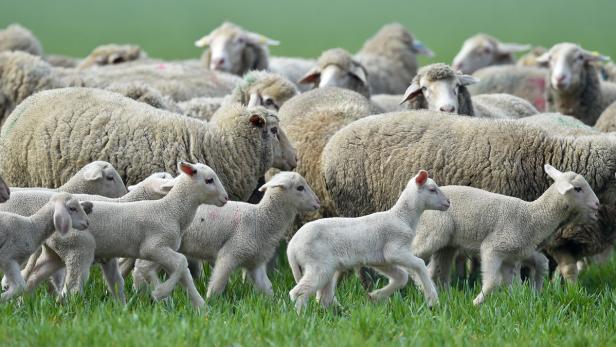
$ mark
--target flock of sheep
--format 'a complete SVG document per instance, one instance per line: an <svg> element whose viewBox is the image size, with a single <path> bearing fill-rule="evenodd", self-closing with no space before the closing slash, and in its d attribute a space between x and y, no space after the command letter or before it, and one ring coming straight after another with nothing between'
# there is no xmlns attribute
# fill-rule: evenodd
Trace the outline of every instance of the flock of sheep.
<svg viewBox="0 0 616 347"><path fill-rule="evenodd" d="M415 56L435 54L399 24L386 24L354 55L341 48L327 50L316 59L269 56L268 47L279 42L227 22L194 43L207 48L200 60L165 61L150 57L137 46L111 44L98 47L83 60L45 54L39 41L27 29L13 24L0 32L0 175L0 269L4 272L2 300L9 300L49 279L60 297L81 293L93 264L100 264L110 293L124 303L124 278L132 274L134 289L150 288L153 299L165 299L179 282L196 308L205 304L193 281L203 274L203 260L213 266L206 297L222 294L232 272L241 268L257 290L271 296L274 292L266 271L282 240L288 240L287 257L297 285L288 292L299 313L313 294L324 307L336 304L335 289L342 272L367 266L390 279L386 286L368 293L373 300L383 299L407 284L410 275L430 306L439 302L435 282L446 289L452 276L466 276L467 257L481 264L482 289L473 302L479 306L497 287L524 279L539 292L553 260L556 275L572 283L587 263L608 257L616 239L616 137L610 132L616 128L616 68L607 58L567 42L547 49L503 42L482 33L466 40L451 65L440 63L419 67ZM516 62L514 53L530 51Z"/></svg>

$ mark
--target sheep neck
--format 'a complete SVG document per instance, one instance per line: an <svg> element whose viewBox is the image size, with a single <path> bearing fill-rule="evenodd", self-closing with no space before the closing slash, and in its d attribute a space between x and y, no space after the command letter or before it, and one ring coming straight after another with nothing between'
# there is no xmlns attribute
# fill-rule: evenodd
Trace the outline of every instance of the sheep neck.
<svg viewBox="0 0 616 347"><path fill-rule="evenodd" d="M40 209L34 214L32 216L28 217L33 226L32 235L33 239L37 245L41 244L55 231L55 227L53 223L53 217L55 210L54 204L52 202L48 202L47 204Z"/></svg>
<svg viewBox="0 0 616 347"><path fill-rule="evenodd" d="M563 114L577 116L586 124L593 125L601 112L601 106L596 106L601 104L603 100L595 100L601 98L600 87L601 89L599 78L597 73L592 66L588 65L582 71L581 83L570 90L566 91L560 91L553 88L550 81L551 73L547 77L547 82L549 86L547 90L549 103L553 105L553 109Z"/></svg>
<svg viewBox="0 0 616 347"><path fill-rule="evenodd" d="M531 219L529 225L532 225L536 233L532 236L532 240L535 245L539 244L549 237L560 227L568 223L574 217L568 208L567 203L562 195L557 190L553 184L539 198L534 201L529 203L529 214Z"/></svg>
<svg viewBox="0 0 616 347"><path fill-rule="evenodd" d="M288 200L283 197L284 192L277 188L269 188L264 196L257 206L256 213L256 219L258 222L255 230L260 230L267 229L267 231L275 231L275 233L267 232L261 236L266 236L270 239L277 241L284 233L294 220L297 213L297 211Z"/></svg>
<svg viewBox="0 0 616 347"><path fill-rule="evenodd" d="M166 196L159 200L157 200L158 204L162 207L161 211L172 214L173 218L178 220L182 231L186 230L194 218L198 207L204 203L199 193L195 192L195 188L190 179L187 175L182 175L175 180L177 180L174 186Z"/></svg>
<svg viewBox="0 0 616 347"><path fill-rule="evenodd" d="M390 211L394 213L398 218L406 224L413 230L415 230L419 220L419 218L423 212L424 208L419 203L416 188L411 188L412 192L410 189L405 189L394 206Z"/></svg>

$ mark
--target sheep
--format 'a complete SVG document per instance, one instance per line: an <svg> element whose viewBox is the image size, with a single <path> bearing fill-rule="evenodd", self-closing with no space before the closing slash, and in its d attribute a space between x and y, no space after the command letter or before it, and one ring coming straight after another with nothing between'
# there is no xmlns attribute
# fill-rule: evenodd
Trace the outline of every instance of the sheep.
<svg viewBox="0 0 616 347"><path fill-rule="evenodd" d="M141 50L140 46L132 45L128 45L108 44L96 47L88 56L81 61L77 67L79 69L88 68L94 66L110 65L128 62L146 58L147 54Z"/></svg>
<svg viewBox="0 0 616 347"><path fill-rule="evenodd" d="M432 51L414 38L400 23L392 23L384 26L372 37L366 41L355 57L366 69L370 89L373 94L403 94L409 81L416 75L418 66L416 55L424 55L430 57L434 55Z"/></svg>
<svg viewBox="0 0 616 347"><path fill-rule="evenodd" d="M541 113L539 114L519 119L519 121L537 128L541 129L546 132L566 136L602 135L601 131L585 124L577 118L571 116L563 115L559 113Z"/></svg>
<svg viewBox="0 0 616 347"><path fill-rule="evenodd" d="M514 95L528 101L540 112L544 112L546 108L545 93L546 89L545 80L547 73L547 69L539 67L523 67L512 65L500 65L483 68L475 72L473 76L479 79L478 83L468 87L470 94L475 95L493 93L501 93Z"/></svg>
<svg viewBox="0 0 616 347"><path fill-rule="evenodd" d="M549 65L549 72L546 78L548 84L546 91L547 110L573 116L581 120L588 125L594 125L603 110L616 100L616 84L601 81L596 68L593 63L599 61L607 61L609 58L584 50L578 45L570 43L561 43L554 46L537 60L540 63Z"/></svg>
<svg viewBox="0 0 616 347"><path fill-rule="evenodd" d="M223 98L202 98L192 99L179 105L182 109L184 114L204 120L210 120L217 109L222 105L226 105L232 103L238 103L248 106L262 106L273 111L278 111L282 104L299 93L295 85L282 76L266 71L251 71L242 77L242 82L237 85L231 94Z"/></svg>
<svg viewBox="0 0 616 347"><path fill-rule="evenodd" d="M594 126L598 129L605 132L612 132L616 131L616 102L614 102L605 109L597 120Z"/></svg>
<svg viewBox="0 0 616 347"><path fill-rule="evenodd" d="M317 60L316 65L303 76L298 82L302 84L312 84L316 87L323 87L328 86L344 88L352 90L361 94L367 98L370 98L370 89L368 83L366 69L348 52L341 48L335 48L324 51Z"/></svg>
<svg viewBox="0 0 616 347"><path fill-rule="evenodd" d="M162 199L121 203L97 201L93 202L93 211L90 217L89 230L95 240L95 258L100 259L110 259L120 257L127 257L149 260L161 265L169 275L166 281L155 288L151 294L156 301L168 297L178 282L186 289L193 307L198 308L203 307L204 301L196 289L187 266L187 259L177 251L183 234L192 221L200 204L211 204L221 207L228 201L228 196L215 172L205 164L192 164L181 160L177 166L181 174L173 180L171 189ZM118 289L122 293L123 281L116 266L114 275L108 276L118 281Z"/></svg>
<svg viewBox="0 0 616 347"><path fill-rule="evenodd" d="M533 47L530 51L523 55L519 57L516 63L516 66L527 67L542 67L543 64L540 64L536 59L543 55L548 50L544 47L538 46L537 47Z"/></svg>
<svg viewBox="0 0 616 347"><path fill-rule="evenodd" d="M408 179L407 172L423 167L431 170L434 178L444 185L465 185L529 201L537 198L548 187L548 183L536 166L548 162L566 171L574 171L585 177L601 201L599 222L559 228L546 248L548 252L556 261L566 281L575 281L577 277L576 259L599 253L614 244L616 233L616 197L614 193L616 165L616 138L609 136L563 136L527 125L518 120L496 120L455 117L437 112L421 110L371 116L354 122L339 131L330 138L321 155L321 170L334 215L353 217L384 210L393 203L393 197ZM390 181L386 184L374 177L387 177Z"/></svg>
<svg viewBox="0 0 616 347"><path fill-rule="evenodd" d="M168 96L163 94L156 89L142 82L127 82L123 83L118 83L112 84L105 88L107 90L118 93L137 101L142 102L159 109L170 111L176 113L182 113L182 108L177 104Z"/></svg>
<svg viewBox="0 0 616 347"><path fill-rule="evenodd" d="M112 198L117 198L127 193L127 189L123 182L119 174L116 170L109 162L103 161L94 161L85 165L71 177L67 178L71 171L62 170L60 181L56 185L62 182L65 182L57 188L51 190L77 194L94 194ZM12 191L35 190L40 190L43 188L29 188L13 187Z"/></svg>
<svg viewBox="0 0 616 347"><path fill-rule="evenodd" d="M64 88L40 92L21 103L8 119L0 134L0 146L2 154L0 169L5 179L18 185L54 186L59 180L59 168L69 171L78 163L95 160L107 160L115 167L126 184L133 184L142 180L154 171L171 171L174 162L185 158L206 163L215 169L232 198L236 200L245 201L256 186L258 179L271 167L277 138L272 135L274 130L265 118L272 112L260 107L248 108L235 104L218 111L222 114L215 122L209 123L160 110L107 91L87 88ZM50 147L55 150L50 154Z"/></svg>
<svg viewBox="0 0 616 347"><path fill-rule="evenodd" d="M313 189L322 202L319 213L327 216L329 207L327 193L320 169L321 152L330 137L339 129L357 119L379 112L368 100L361 95L349 90L333 87L326 87L312 90L299 95L291 99L282 106L279 113L281 127L285 130L289 140L298 153L298 163L296 171L303 176Z"/></svg>
<svg viewBox="0 0 616 347"><path fill-rule="evenodd" d="M29 265L21 272L27 283L27 287L30 291L50 275L54 274L52 282L58 294L62 296L81 292L84 283L88 278L90 266L94 260L95 239L90 232L82 232L76 233L70 232L64 236L53 235L45 242L42 253L35 253L28 261ZM146 200L156 200L165 196L172 187L171 182L173 178L169 173L154 173L138 184L130 187L130 191L122 197L113 199L97 195L81 194L72 195L80 201L99 201L121 203ZM14 201L0 206L2 210L26 216L42 206L52 193L47 191L17 192ZM118 280L114 277L117 266L115 260L108 260L101 263L104 276L111 293L118 296L120 300L124 301L123 292L116 293L113 286ZM66 281L62 268L66 266Z"/></svg>
<svg viewBox="0 0 616 347"><path fill-rule="evenodd" d="M304 92L311 89L309 85L298 83L298 82L317 62L313 59L309 59L297 57L281 57L273 56L269 58L269 63L268 70L274 73L276 73L285 77L293 83L294 83L300 92Z"/></svg>
<svg viewBox="0 0 616 347"><path fill-rule="evenodd" d="M239 267L246 269L255 287L267 295L273 295L272 287L266 272L266 266L269 259L274 255L274 251L299 212L312 211L319 208L319 201L303 177L295 172L280 172L258 190L265 192L263 199L256 205L239 202L230 202L221 208L202 206L198 209L195 217L183 236L179 252L192 259L203 259L214 264L214 267L207 291L207 298L222 293L232 272ZM148 278L156 278L157 267L150 263L138 260L133 274L134 285L138 286Z"/></svg>
<svg viewBox="0 0 616 347"><path fill-rule="evenodd" d="M390 278L389 284L383 288L372 292L368 295L375 300L387 298L397 289L402 288L408 280L407 271L419 276L428 305L432 306L438 303L438 298L434 283L430 280L424 262L411 253L411 246L420 217L424 211L433 209L444 211L449 208L450 202L433 180L428 178L428 172L421 169L416 176L410 179L394 205L386 211L355 218L328 218L308 223L298 230L289 243L287 249L288 260L297 284L289 293L298 313L305 307L309 296L316 292L317 299L325 308L335 302L336 273L366 264Z"/></svg>
<svg viewBox="0 0 616 347"><path fill-rule="evenodd" d="M56 230L61 234L65 234L72 228L83 230L87 228L89 224L87 214L92 212L92 202L79 202L68 193L57 193L41 208L33 216L26 217L8 213L0 213L0 222L2 226L0 236L0 268L5 274L10 289L0 295L0 301L7 301L20 294L25 290L25 282L20 272L20 264L28 257Z"/></svg>
<svg viewBox="0 0 616 347"><path fill-rule="evenodd" d="M483 33L479 33L465 40L460 50L453 59L452 65L454 69L460 71L465 74L471 74L480 69L488 66L499 65L515 64L515 53L523 52L531 49L530 45L526 45L514 43L505 43L500 41L496 38Z"/></svg>
<svg viewBox="0 0 616 347"><path fill-rule="evenodd" d="M40 42L29 30L18 24L12 24L0 31L0 52L7 51L21 51L38 56L43 56L43 49Z"/></svg>
<svg viewBox="0 0 616 347"><path fill-rule="evenodd" d="M426 109L484 118L518 118L539 113L531 104L520 98L505 94L488 94L471 98L466 86L479 82L475 77L456 72L446 64L439 63L422 67L412 81L403 98L403 102L409 101L408 109Z"/></svg>
<svg viewBox="0 0 616 347"><path fill-rule="evenodd" d="M563 173L546 163L545 172L554 182L540 197L531 202L466 186L446 186L441 188L451 201L453 207L445 211L428 211L422 216L412 243L412 252L418 257L430 260L428 268L432 279L447 283L453 259L458 250L468 253L481 255L482 287L480 294L472 301L476 305L482 304L491 292L497 288L501 283L511 285L514 268L518 262L528 262L535 273L531 276L534 290L541 291L543 279L548 269L548 259L535 249L548 239L558 227L566 224L596 222L600 202L584 178L574 172Z"/></svg>

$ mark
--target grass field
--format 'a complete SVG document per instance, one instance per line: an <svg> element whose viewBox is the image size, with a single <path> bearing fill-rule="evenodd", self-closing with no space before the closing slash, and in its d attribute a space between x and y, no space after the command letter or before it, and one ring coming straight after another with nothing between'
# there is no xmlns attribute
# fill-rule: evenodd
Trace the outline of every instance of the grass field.
<svg viewBox="0 0 616 347"><path fill-rule="evenodd" d="M549 282L541 295L534 294L527 286L519 285L510 290L500 290L480 308L473 307L472 300L480 288L463 285L439 293L440 305L430 310L425 305L422 296L411 284L387 301L379 303L371 302L355 277L348 277L340 285L336 293L343 308L335 310L324 310L312 300L305 315L297 316L287 294L294 283L286 265L272 275L275 297L267 298L257 293L236 274L222 297L209 301L201 312L194 311L183 291L176 289L172 301L154 304L147 294L128 291L129 304L124 307L111 300L107 294L98 271L94 272L83 297L77 297L64 304L59 304L41 288L33 295L24 297L21 303L14 302L0 306L0 340L3 346L43 345L48 346L191 346L199 345L232 346L339 346L432 345L534 346L539 345L568 346L601 346L616 345L614 330L616 322L616 260L607 265L594 267L583 274L578 285L564 286ZM208 273L198 283L199 291L204 293Z"/></svg>

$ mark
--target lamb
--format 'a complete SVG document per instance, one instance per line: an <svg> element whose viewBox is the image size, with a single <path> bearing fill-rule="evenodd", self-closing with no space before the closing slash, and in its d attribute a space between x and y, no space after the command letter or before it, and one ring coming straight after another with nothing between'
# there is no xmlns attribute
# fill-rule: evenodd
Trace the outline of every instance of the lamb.
<svg viewBox="0 0 616 347"><path fill-rule="evenodd" d="M430 57L434 55L432 51L414 38L400 23L392 23L384 26L371 38L366 41L355 57L366 69L369 84L372 94L402 94L417 72L418 65L416 55L424 55Z"/></svg>
<svg viewBox="0 0 616 347"><path fill-rule="evenodd" d="M248 108L235 104L225 108L216 122L208 123L160 110L107 91L87 88L64 88L41 92L23 101L11 115L0 133L1 162L0 169L6 180L17 185L54 187L59 181L60 174L57 168L61 167L70 172L79 163L96 160L105 160L113 164L126 184L134 184L142 180L155 171L171 171L173 163L185 158L206 163L215 169L232 198L236 200L245 201L257 185L258 180L272 166L276 140L267 118L272 112L260 107ZM54 149L52 157L50 148Z"/></svg>
<svg viewBox="0 0 616 347"><path fill-rule="evenodd" d="M94 161L84 166L72 176L66 180L70 171L57 169L62 171L60 181L55 183L55 185L66 182L55 189L50 189L51 191L72 193L75 194L94 194L112 198L117 198L127 193L127 189L122 180L119 174L116 170L109 162L101 161ZM45 188L23 188L13 187L12 191L36 190L40 190Z"/></svg>
<svg viewBox="0 0 616 347"><path fill-rule="evenodd" d="M242 77L242 82L237 85L231 94L223 98L197 98L178 104L186 115L204 120L210 120L217 109L222 105L237 103L248 106L262 106L273 111L278 111L281 106L289 99L298 94L296 86L282 76L265 71L251 71Z"/></svg>
<svg viewBox="0 0 616 347"><path fill-rule="evenodd" d="M488 66L499 65L507 65L516 63L514 53L523 52L531 49L530 45L526 45L514 43L505 43L492 36L483 33L479 33L465 40L460 50L453 59L452 65L454 69L460 71L465 74L471 74L480 69Z"/></svg>
<svg viewBox="0 0 616 347"><path fill-rule="evenodd" d="M589 125L594 125L601 114L616 98L616 84L601 81L596 68L593 63L599 61L605 61L610 59L608 58L585 50L576 44L568 43L561 43L554 46L546 53L536 60L540 63L549 64L550 68L546 79L549 83L546 92L547 110L574 116Z"/></svg>
<svg viewBox="0 0 616 347"><path fill-rule="evenodd" d="M132 45L128 45L109 44L96 47L88 56L81 61L77 67L79 69L88 68L94 66L113 65L146 58L147 54L141 50L140 46Z"/></svg>
<svg viewBox="0 0 616 347"><path fill-rule="evenodd" d="M410 179L394 206L386 211L355 218L329 218L311 222L300 228L288 244L287 251L288 260L297 284L289 293L298 313L305 307L309 296L316 292L317 299L325 308L335 302L336 273L366 264L389 277L390 281L387 286L369 294L372 299L385 299L396 290L406 285L408 278L407 271L420 277L425 297L429 306L437 304L438 298L434 283L430 280L424 262L411 253L411 246L420 217L425 210L447 210L450 205L449 200L423 169L416 176Z"/></svg>
<svg viewBox="0 0 616 347"><path fill-rule="evenodd" d="M20 273L20 264L37 249L56 230L64 235L72 228L83 230L87 228L89 223L86 215L92 211L92 203L88 202L80 203L68 193L57 193L40 209L33 216L25 217L9 213L0 213L0 222L2 226L0 236L1 241L0 252L0 267L5 274L10 288L0 296L0 301L7 301L22 293L25 288L25 282Z"/></svg>
<svg viewBox="0 0 616 347"><path fill-rule="evenodd" d="M446 64L439 63L422 67L412 81L403 98L404 102L409 101L408 109L426 109L466 115L483 118L518 118L539 113L531 104L520 98L505 94L486 94L471 98L466 86L479 82L475 77L456 72Z"/></svg>
<svg viewBox="0 0 616 347"><path fill-rule="evenodd" d="M43 49L40 42L29 30L18 24L12 24L0 31L0 52L7 51L21 51L38 56L43 56Z"/></svg>
<svg viewBox="0 0 616 347"><path fill-rule="evenodd" d="M393 203L393 198L405 183L405 172L423 167L429 168L436 179L444 185L465 185L530 201L537 199L548 187L548 181L536 167L548 162L566 171L574 171L585 177L601 202L598 222L575 226L562 226L545 248L556 261L566 281L575 281L577 277L576 260L599 253L613 245L616 237L615 203L616 139L611 136L571 136L555 134L525 124L518 120L492 120L467 117L453 117L437 112L422 110L371 116L354 122L333 135L322 152L321 171L334 214L352 217L384 210ZM379 177L388 177L389 182L384 185Z"/></svg>
<svg viewBox="0 0 616 347"><path fill-rule="evenodd" d="M299 83L304 84L311 84L315 87L323 87L327 86L338 87L352 90L370 99L370 89L368 83L366 69L345 50L341 48L335 48L324 51L318 59L315 66L302 77Z"/></svg>
<svg viewBox="0 0 616 347"><path fill-rule="evenodd" d="M327 216L329 207L326 189L320 169L321 152L330 137L341 128L353 121L380 112L368 100L359 94L349 90L332 87L325 87L312 90L294 97L282 106L279 113L281 127L284 129L293 147L298 151L298 164L296 171L303 176L313 189L322 202L320 212Z"/></svg>
<svg viewBox="0 0 616 347"><path fill-rule="evenodd" d="M546 110L545 92L546 90L545 79L548 72L547 69L539 67L523 67L511 65L499 65L484 68L475 72L473 76L479 79L478 83L468 88L471 95L475 95L497 93L510 94L521 98L531 103L538 111L543 112Z"/></svg>
<svg viewBox="0 0 616 347"><path fill-rule="evenodd" d="M202 205L198 210L195 218L182 237L182 242L179 252L192 259L204 259L214 264L214 268L207 291L207 298L222 293L232 272L239 267L246 269L250 278L257 289L269 296L273 295L272 286L267 276L266 267L280 241L285 235L287 230L292 224L297 213L319 209L319 200L301 175L293 172L280 172L259 189L266 194L258 205L239 202L230 202L220 209ZM156 282L156 265L138 260L133 274L134 284L138 286L147 278L153 278Z"/></svg>
<svg viewBox="0 0 616 347"><path fill-rule="evenodd" d="M439 279L447 284L453 258L458 250L480 255L482 274L482 290L473 302L476 306L482 304L493 290L502 284L511 285L516 262L528 262L531 266L531 277L534 289L538 291L542 289L543 279L548 270L548 259L536 249L548 239L558 227L566 224L596 222L599 205L599 201L584 177L573 172L562 173L547 163L544 171L555 181L540 197L531 202L470 187L460 186L450 186L442 187L442 191L450 198L453 207L444 212L432 211L424 213L417 228L416 235L412 243L412 250L415 255L424 259L430 258L428 269L433 280Z"/></svg>

